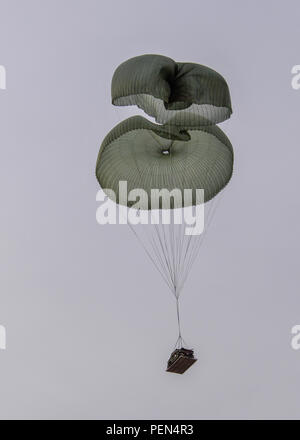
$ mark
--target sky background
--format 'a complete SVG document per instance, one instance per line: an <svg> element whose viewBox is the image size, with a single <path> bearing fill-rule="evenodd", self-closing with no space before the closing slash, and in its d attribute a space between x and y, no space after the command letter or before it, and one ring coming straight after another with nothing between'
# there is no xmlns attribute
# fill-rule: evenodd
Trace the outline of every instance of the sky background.
<svg viewBox="0 0 300 440"><path fill-rule="evenodd" d="M101 419L163 419L300 418L300 352L291 349L291 328L300 321L299 262L300 205L299 196L299 124L300 92L291 88L291 67L299 63L300 5L298 1L229 1L93 0L0 0L0 65L6 66L7 90L0 90L1 205L0 230L0 324L5 325L7 333L7 350L0 350L0 418ZM110 83L115 68L126 59L146 53L158 53L182 62L189 61L206 65L220 72L229 83L234 111L231 119L220 125L235 148L235 166L233 178L219 206L195 266L186 284L181 301L184 336L195 350L199 361L183 376L165 373L165 365L176 339L175 301L127 226L99 226L96 222L96 194L98 187L94 172L97 155L102 139L113 126L130 115L138 113L136 109L115 109L110 102Z"/></svg>

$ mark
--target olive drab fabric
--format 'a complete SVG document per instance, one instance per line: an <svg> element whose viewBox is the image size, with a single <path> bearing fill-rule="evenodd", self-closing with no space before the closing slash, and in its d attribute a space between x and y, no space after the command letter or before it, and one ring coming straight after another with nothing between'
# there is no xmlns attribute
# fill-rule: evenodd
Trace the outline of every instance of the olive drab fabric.
<svg viewBox="0 0 300 440"><path fill-rule="evenodd" d="M159 55L142 55L128 60L121 64L116 70L113 76L111 88L112 98L112 104L120 106L135 105L144 110L146 114L155 118L156 122L163 124L169 122L172 118L172 124L196 126L203 125L209 125L221 122L230 117L232 111L229 90L226 82L222 76L213 70L203 65L192 63L178 63L167 57Z"/></svg>
<svg viewBox="0 0 300 440"><path fill-rule="evenodd" d="M151 189L158 189L165 188L169 190L180 189L183 195L184 189L192 189L193 197L190 204L185 202L185 206L196 205L196 189L204 189L204 202L210 201L231 179L233 159L233 151L229 140L223 132L217 126L208 126L201 129L190 129L182 134L172 131L167 127L152 124L144 118L137 116L125 120L116 126L103 141L98 157L96 173L100 186L104 189L108 188L113 190L117 197L116 202L123 205L122 198L119 198L119 181L127 181L128 191L138 188L145 190L148 196L144 205L143 200L139 200L139 209L151 209ZM172 198L170 208L183 207L173 205L174 201ZM171 150L169 155L162 154L165 149ZM126 201L129 206L131 202Z"/></svg>
<svg viewBox="0 0 300 440"><path fill-rule="evenodd" d="M117 105L136 105L142 109L158 123L154 123L140 116L131 117L122 122L110 131L103 141L99 153L96 166L96 176L101 187L114 191L117 197L116 202L122 204L118 192L120 181L128 181L128 191L138 188L146 190L149 202L140 205L140 209L150 209L151 200L150 195L151 189L180 189L183 193L184 189L204 189L204 202L209 201L224 188L232 176L233 164L233 149L226 135L215 124L230 117L232 111L229 90L226 82L222 76L210 68L194 63L178 63L167 57L159 55L141 55L123 62L115 71L111 83L112 104ZM194 193L191 205L199 204ZM126 201L128 207L132 206L132 201ZM171 205L171 208L179 207Z"/></svg>

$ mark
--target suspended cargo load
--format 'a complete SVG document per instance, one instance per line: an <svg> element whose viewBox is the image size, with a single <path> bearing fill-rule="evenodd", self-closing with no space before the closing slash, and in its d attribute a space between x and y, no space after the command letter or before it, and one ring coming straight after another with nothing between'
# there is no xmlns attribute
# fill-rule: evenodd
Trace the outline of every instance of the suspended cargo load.
<svg viewBox="0 0 300 440"><path fill-rule="evenodd" d="M192 349L187 349L183 347L174 350L171 355L168 362L166 371L169 372L180 374L182 374L196 362L198 360L194 357L194 353Z"/></svg>

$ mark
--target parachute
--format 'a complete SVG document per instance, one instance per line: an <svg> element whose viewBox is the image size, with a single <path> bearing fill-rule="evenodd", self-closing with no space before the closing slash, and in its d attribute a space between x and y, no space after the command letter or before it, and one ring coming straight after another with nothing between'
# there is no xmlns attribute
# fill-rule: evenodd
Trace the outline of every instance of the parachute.
<svg viewBox="0 0 300 440"><path fill-rule="evenodd" d="M232 112L229 89L223 77L208 67L193 63L178 63L167 57L159 55L142 55L126 61L117 68L113 76L111 90L113 105L121 106L136 105L149 116L155 118L156 124L141 116L133 116L121 122L109 132L102 142L96 163L96 177L103 191L117 204L135 212L134 221L129 223L130 227L175 298L178 327L178 337L166 371L182 373L195 362L192 350L185 348L186 344L182 336L179 303L179 297L189 273L198 254L205 233L193 233L182 220L185 216L187 209L191 209L193 219L196 223L199 216L205 211L206 231L215 211L217 195L225 188L232 176L234 155L232 146L226 135L216 124L229 118ZM125 197L120 188L121 182L126 182L126 192L138 197ZM163 190L172 195L167 205L163 204ZM183 197L189 192L189 197Z"/></svg>
<svg viewBox="0 0 300 440"><path fill-rule="evenodd" d="M193 63L177 63L168 57L157 55L142 55L128 60L120 65L113 75L111 88L112 100L113 105L136 105L148 115L154 117L157 123L165 124L173 118L173 124L183 127L188 126L210 125L219 123L230 117L232 111L229 90L226 82L222 76L208 67Z"/></svg>

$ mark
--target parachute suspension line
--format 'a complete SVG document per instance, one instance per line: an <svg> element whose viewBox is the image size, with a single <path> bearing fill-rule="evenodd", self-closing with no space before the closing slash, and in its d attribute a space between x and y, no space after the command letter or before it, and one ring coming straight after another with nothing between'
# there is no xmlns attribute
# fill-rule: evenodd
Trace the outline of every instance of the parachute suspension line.
<svg viewBox="0 0 300 440"><path fill-rule="evenodd" d="M176 301L176 310L177 314L178 328L178 336L181 337L181 327L180 318L179 303L179 299L177 296Z"/></svg>
<svg viewBox="0 0 300 440"><path fill-rule="evenodd" d="M195 237L192 235L189 236L188 242L185 253L182 266L182 274L181 283L179 289L181 290L184 285L188 275L195 261L198 254L203 241L204 236L208 228L205 228L200 237ZM210 216L213 206L215 202L214 198L209 206L208 218ZM209 170L206 170L205 181L206 181L208 176ZM216 163L216 158L215 161Z"/></svg>
<svg viewBox="0 0 300 440"><path fill-rule="evenodd" d="M207 225L197 241L196 239L192 250L190 251L188 260L183 269L183 274L182 281L179 287L179 291L182 289L197 257L202 246L204 240L207 234L207 230L208 230L211 224L214 217L216 211L220 203L221 199L224 195L226 188L225 188L216 200L215 197L210 203L210 204L207 216Z"/></svg>
<svg viewBox="0 0 300 440"><path fill-rule="evenodd" d="M177 315L178 331L178 337L176 343L176 348L178 345L178 348L182 348L185 342L182 337L181 329L180 314L179 302L179 298L180 297L176 296L176 311Z"/></svg>
<svg viewBox="0 0 300 440"><path fill-rule="evenodd" d="M130 228L138 240L141 244L144 250L154 265L157 270L158 270L169 289L173 292L173 290L172 286L168 280L165 276L165 275L161 270L148 250L139 236L134 229L130 223L129 221L128 224Z"/></svg>
<svg viewBox="0 0 300 440"><path fill-rule="evenodd" d="M164 227L162 224L161 227L163 233L160 233L159 225L154 224L155 228L158 239L160 244L161 252L164 258L165 262L165 267L166 277L170 279L169 282L172 287L171 288L172 293L174 294L174 278L171 266L170 265L170 259L167 246L166 245L166 241L164 231ZM164 242L163 240L164 237Z"/></svg>
<svg viewBox="0 0 300 440"><path fill-rule="evenodd" d="M182 273L181 284L180 282L179 290L183 290L182 289L185 283L193 265L198 255L203 242L204 237L206 234L212 219L213 215L215 211L215 199L213 199L208 209L207 219L207 226L199 238L199 236L190 236L190 238L183 262Z"/></svg>
<svg viewBox="0 0 300 440"><path fill-rule="evenodd" d="M188 345L184 339L183 339L181 331L180 313L179 302L179 297L176 297L176 308L178 327L178 337L176 341L174 349L175 348L182 348L184 345L187 349Z"/></svg>

